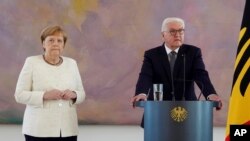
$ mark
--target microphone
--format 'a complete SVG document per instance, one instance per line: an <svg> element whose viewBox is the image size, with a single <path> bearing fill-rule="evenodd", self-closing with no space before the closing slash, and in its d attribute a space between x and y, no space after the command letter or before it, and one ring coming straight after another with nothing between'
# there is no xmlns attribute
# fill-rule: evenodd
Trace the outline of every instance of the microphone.
<svg viewBox="0 0 250 141"><path fill-rule="evenodd" d="M199 95L198 96L198 102L200 100L203 90L204 87L202 82L198 81L190 80L186 80L186 57L185 52L183 55L182 53L183 59L183 91L182 100L185 100L185 96L186 88L185 82L188 81L196 82L197 84L200 83L201 90Z"/></svg>
<svg viewBox="0 0 250 141"><path fill-rule="evenodd" d="M186 101L185 100L185 95L186 87L185 83L186 79L186 59L185 54L182 54L183 58L183 91L182 100Z"/></svg>
<svg viewBox="0 0 250 141"><path fill-rule="evenodd" d="M173 72L171 70L171 81L172 85L171 83L172 89L171 93L172 97L172 101L175 101L176 100L175 97L174 82L173 78L174 80L173 76Z"/></svg>
<svg viewBox="0 0 250 141"><path fill-rule="evenodd" d="M201 81L195 80L197 81L193 80L188 80L184 79L186 80L180 79L175 79L175 81L183 81L183 82L185 86L185 82L194 82L198 85L200 85L201 89L200 87L200 92L197 99L198 99L198 102L200 100L204 87L203 83ZM184 94L185 96L185 91L183 89L183 96ZM186 98L184 96L182 97ZM184 85L183 88L185 87Z"/></svg>
<svg viewBox="0 0 250 141"><path fill-rule="evenodd" d="M147 95L146 94L147 99L148 99L150 92L151 89L149 88Z"/></svg>
<svg viewBox="0 0 250 141"><path fill-rule="evenodd" d="M172 91L170 92L172 96L172 101L175 101L176 100L175 97L174 79L173 75L174 69L175 59L177 58L175 58L177 54L176 55L174 51L172 51L168 57L170 65L171 79L171 85Z"/></svg>
<svg viewBox="0 0 250 141"><path fill-rule="evenodd" d="M201 90L200 93L198 97L198 101L199 101L203 91L204 87L203 83L199 81L196 81L196 83L199 82L201 86Z"/></svg>

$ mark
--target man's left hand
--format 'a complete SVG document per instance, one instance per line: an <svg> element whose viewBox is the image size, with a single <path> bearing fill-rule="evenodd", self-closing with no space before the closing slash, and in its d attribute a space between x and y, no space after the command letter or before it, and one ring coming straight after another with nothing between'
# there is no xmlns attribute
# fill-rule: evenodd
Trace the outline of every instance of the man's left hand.
<svg viewBox="0 0 250 141"><path fill-rule="evenodd" d="M207 100L213 101L217 101L218 103L218 107L217 105L216 110L220 110L222 107L222 102L220 98L217 94L210 94L207 98Z"/></svg>

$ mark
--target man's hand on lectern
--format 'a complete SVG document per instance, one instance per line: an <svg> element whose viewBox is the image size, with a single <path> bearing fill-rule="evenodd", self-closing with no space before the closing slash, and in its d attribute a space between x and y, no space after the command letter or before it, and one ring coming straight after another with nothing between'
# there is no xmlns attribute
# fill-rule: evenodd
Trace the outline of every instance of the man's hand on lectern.
<svg viewBox="0 0 250 141"><path fill-rule="evenodd" d="M222 102L220 98L217 94L210 94L207 98L208 100L213 101L219 102L218 103L218 107L217 105L216 110L221 110L222 106Z"/></svg>
<svg viewBox="0 0 250 141"><path fill-rule="evenodd" d="M131 98L130 102L132 105L134 109L135 107L135 102L140 101L146 101L147 99L147 95L143 93L140 94L135 96Z"/></svg>

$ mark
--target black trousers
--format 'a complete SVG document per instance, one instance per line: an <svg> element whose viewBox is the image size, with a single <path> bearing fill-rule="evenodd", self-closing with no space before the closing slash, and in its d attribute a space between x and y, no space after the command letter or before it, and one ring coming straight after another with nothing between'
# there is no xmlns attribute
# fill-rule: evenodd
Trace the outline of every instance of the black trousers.
<svg viewBox="0 0 250 141"><path fill-rule="evenodd" d="M26 140L27 141L77 141L77 136L63 137L35 137L27 135L24 135Z"/></svg>

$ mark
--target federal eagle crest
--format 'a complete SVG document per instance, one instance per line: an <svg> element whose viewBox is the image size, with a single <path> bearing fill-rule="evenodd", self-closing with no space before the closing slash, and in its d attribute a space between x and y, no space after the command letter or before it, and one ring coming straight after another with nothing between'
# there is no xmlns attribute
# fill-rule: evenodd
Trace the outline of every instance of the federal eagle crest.
<svg viewBox="0 0 250 141"><path fill-rule="evenodd" d="M178 122L182 122L187 118L188 114L187 110L185 108L178 106L179 107L174 107L171 111L171 116L174 121Z"/></svg>

